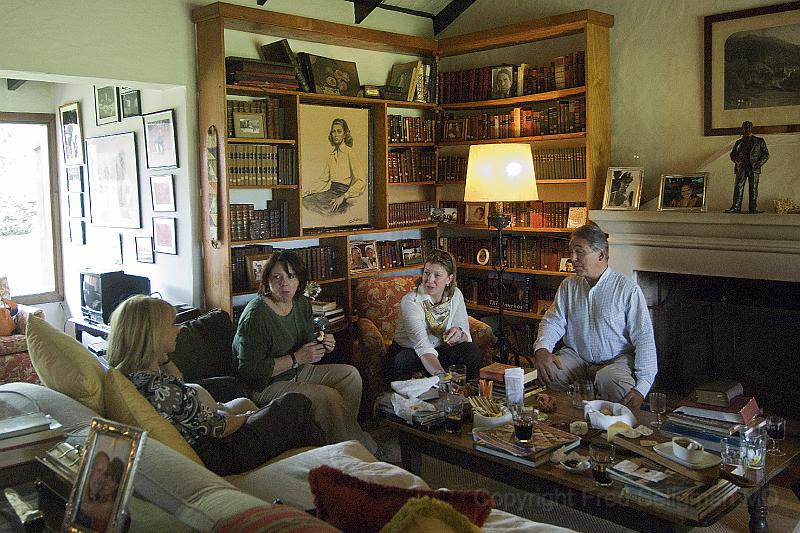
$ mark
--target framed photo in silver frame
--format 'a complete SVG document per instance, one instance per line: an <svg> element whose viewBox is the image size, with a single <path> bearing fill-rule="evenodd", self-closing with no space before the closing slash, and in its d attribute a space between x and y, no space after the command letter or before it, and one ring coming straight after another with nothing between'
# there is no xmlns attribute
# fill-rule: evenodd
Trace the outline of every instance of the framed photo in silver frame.
<svg viewBox="0 0 800 533"><path fill-rule="evenodd" d="M602 208L610 210L638 210L640 203L644 172L644 167L608 167Z"/></svg>

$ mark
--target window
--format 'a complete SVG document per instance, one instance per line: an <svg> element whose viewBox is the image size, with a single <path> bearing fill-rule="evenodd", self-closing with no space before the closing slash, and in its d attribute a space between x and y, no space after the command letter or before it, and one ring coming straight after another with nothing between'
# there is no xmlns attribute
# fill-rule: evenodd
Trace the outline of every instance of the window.
<svg viewBox="0 0 800 533"><path fill-rule="evenodd" d="M0 275L8 278L12 296L20 303L36 304L63 300L63 287L61 267L59 209L55 156L55 115L36 113L0 113Z"/></svg>

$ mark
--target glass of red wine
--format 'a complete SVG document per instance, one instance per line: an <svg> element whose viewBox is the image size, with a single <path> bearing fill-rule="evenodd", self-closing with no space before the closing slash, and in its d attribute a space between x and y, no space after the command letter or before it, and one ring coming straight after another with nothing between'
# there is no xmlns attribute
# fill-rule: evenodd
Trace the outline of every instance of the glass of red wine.
<svg viewBox="0 0 800 533"><path fill-rule="evenodd" d="M779 449L777 443L785 438L785 430L786 420L782 417L773 415L766 418L766 428L767 434L771 441L771 445L767 452L769 455L778 456L784 456L786 453Z"/></svg>

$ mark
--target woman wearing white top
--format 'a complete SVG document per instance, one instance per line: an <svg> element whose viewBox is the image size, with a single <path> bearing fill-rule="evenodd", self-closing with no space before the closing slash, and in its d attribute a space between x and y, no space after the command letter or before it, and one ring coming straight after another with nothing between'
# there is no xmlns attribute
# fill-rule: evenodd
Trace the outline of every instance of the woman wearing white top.
<svg viewBox="0 0 800 533"><path fill-rule="evenodd" d="M467 313L462 292L456 287L456 268L453 256L448 251L434 250L427 255L422 276L415 290L405 295L400 302L400 317L397 324L393 343L388 350L384 372L387 382L425 375L435 375L444 372L449 365L458 364L467 365L467 379L476 378L482 364L482 356L478 347L472 340L469 330Z"/></svg>

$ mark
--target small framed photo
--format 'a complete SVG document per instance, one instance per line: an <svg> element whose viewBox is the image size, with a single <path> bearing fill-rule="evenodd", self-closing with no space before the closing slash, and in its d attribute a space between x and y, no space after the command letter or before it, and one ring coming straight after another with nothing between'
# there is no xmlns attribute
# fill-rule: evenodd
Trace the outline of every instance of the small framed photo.
<svg viewBox="0 0 800 533"><path fill-rule="evenodd" d="M84 205L84 195L81 193L68 193L68 214L70 218L82 218L85 216Z"/></svg>
<svg viewBox="0 0 800 533"><path fill-rule="evenodd" d="M487 265L490 261L491 257L490 250L486 248L481 248L476 255L476 263L479 265Z"/></svg>
<svg viewBox="0 0 800 533"><path fill-rule="evenodd" d="M96 122L98 126L121 121L118 102L118 88L114 86L94 86L95 100Z"/></svg>
<svg viewBox="0 0 800 533"><path fill-rule="evenodd" d="M659 211L671 210L692 211L701 212L706 210L706 193L708 185L709 173L697 173L693 174L678 174L662 175L658 207Z"/></svg>
<svg viewBox="0 0 800 533"><path fill-rule="evenodd" d="M353 241L349 243L350 273L369 271L375 271L379 270L379 265L377 259L377 244L375 240L369 241Z"/></svg>
<svg viewBox="0 0 800 533"><path fill-rule="evenodd" d="M74 219L69 221L69 235L70 243L77 245L86 245L86 223L82 220Z"/></svg>
<svg viewBox="0 0 800 533"><path fill-rule="evenodd" d="M640 201L644 172L644 167L608 167L603 204L602 208L612 210L638 210Z"/></svg>
<svg viewBox="0 0 800 533"><path fill-rule="evenodd" d="M261 113L234 112L233 117L235 138L266 138L265 116Z"/></svg>
<svg viewBox="0 0 800 533"><path fill-rule="evenodd" d="M403 266L423 265L424 260L423 252L421 246L403 246L402 248ZM368 258L369 261L369 255Z"/></svg>
<svg viewBox="0 0 800 533"><path fill-rule="evenodd" d="M460 119L448 119L444 121L444 141L460 141L464 140L464 136L466 119L462 118Z"/></svg>
<svg viewBox="0 0 800 533"><path fill-rule="evenodd" d="M559 272L574 272L574 266L570 258L562 257L559 261Z"/></svg>
<svg viewBox="0 0 800 533"><path fill-rule="evenodd" d="M457 219L457 208L453 207L431 207L431 213L430 218L431 222L440 223L456 223Z"/></svg>
<svg viewBox="0 0 800 533"><path fill-rule="evenodd" d="M147 168L151 169L174 168L178 167L177 144L174 110L170 109L142 115L146 148Z"/></svg>
<svg viewBox="0 0 800 533"><path fill-rule="evenodd" d="M75 193L84 192L83 166L71 166L66 168L67 182L67 190L71 193Z"/></svg>
<svg viewBox="0 0 800 533"><path fill-rule="evenodd" d="M491 75L491 99L507 98L512 96L516 96L514 85L514 77L513 73L514 67L510 65L504 65L492 68Z"/></svg>
<svg viewBox="0 0 800 533"><path fill-rule="evenodd" d="M80 110L80 105L77 101L59 107L59 113L61 121L61 131L65 165L82 165L84 162L84 140L82 132Z"/></svg>
<svg viewBox="0 0 800 533"><path fill-rule="evenodd" d="M172 212L176 211L174 188L174 176L170 174L168 175L155 175L150 177L150 183L152 203L152 208L154 212Z"/></svg>
<svg viewBox="0 0 800 533"><path fill-rule="evenodd" d="M154 252L177 255L176 228L176 218L172 217L153 217Z"/></svg>
<svg viewBox="0 0 800 533"><path fill-rule="evenodd" d="M133 481L146 435L142 430L100 418L93 418L80 464L78 476L67 502L62 530L69 531L120 532L124 530L127 517L127 503L133 488Z"/></svg>
<svg viewBox="0 0 800 533"><path fill-rule="evenodd" d="M259 289L265 266L273 254L259 254L247 256L245 258L250 289L255 291Z"/></svg>
<svg viewBox="0 0 800 533"><path fill-rule="evenodd" d="M136 257L137 262L144 263L155 263L155 257L153 247L153 238L148 236L138 237L135 237Z"/></svg>
<svg viewBox="0 0 800 533"><path fill-rule="evenodd" d="M488 203L477 203L467 202L465 206L465 224L472 225L479 225L486 226L488 217Z"/></svg>
<svg viewBox="0 0 800 533"><path fill-rule="evenodd" d="M141 115L141 100L140 91L124 88L120 90L120 99L122 119Z"/></svg>

